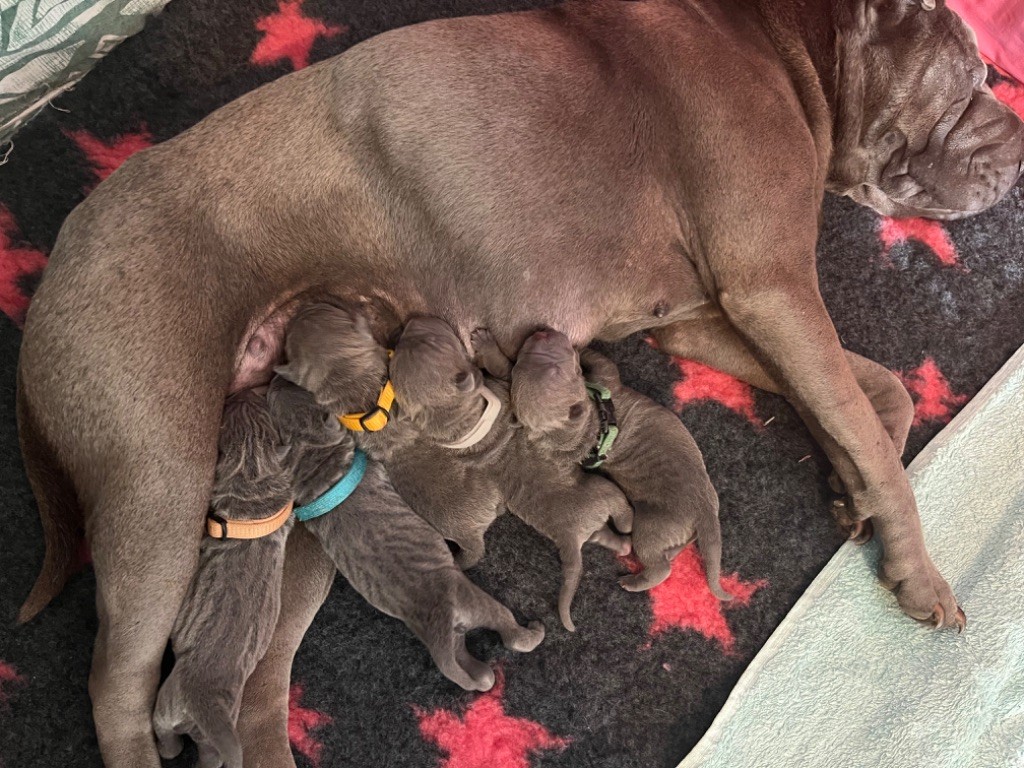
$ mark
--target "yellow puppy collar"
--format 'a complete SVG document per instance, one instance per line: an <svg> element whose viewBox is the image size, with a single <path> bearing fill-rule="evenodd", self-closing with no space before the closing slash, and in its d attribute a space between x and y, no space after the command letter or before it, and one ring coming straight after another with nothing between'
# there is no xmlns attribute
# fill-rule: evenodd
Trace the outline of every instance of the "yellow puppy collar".
<svg viewBox="0 0 1024 768"><path fill-rule="evenodd" d="M290 501L280 510L270 517L254 520L230 520L214 514L210 514L207 520L207 533L212 537L219 539L256 539L272 534L281 528L292 514L294 503Z"/></svg>
<svg viewBox="0 0 1024 768"><path fill-rule="evenodd" d="M390 416L390 410L394 402L395 397L394 388L389 378L385 383L379 396L375 408L363 413L351 413L338 416L340 423L346 428L352 431L363 432L361 431L374 432L383 429L388 423Z"/></svg>
<svg viewBox="0 0 1024 768"><path fill-rule="evenodd" d="M379 431L387 425L390 417L390 411L395 399L394 389L389 377L385 383L377 400L375 408L363 413L354 413L339 415L338 418L342 426L352 431L360 432L364 431L371 432ZM394 354L394 350L388 349L387 354L389 360Z"/></svg>

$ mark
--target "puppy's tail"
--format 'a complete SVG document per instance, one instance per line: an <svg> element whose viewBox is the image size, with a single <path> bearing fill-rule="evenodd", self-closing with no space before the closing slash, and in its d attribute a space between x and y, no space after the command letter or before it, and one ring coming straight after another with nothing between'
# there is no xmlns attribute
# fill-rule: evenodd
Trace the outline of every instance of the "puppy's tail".
<svg viewBox="0 0 1024 768"><path fill-rule="evenodd" d="M703 560L710 589L717 598L722 601L731 601L734 597L723 589L720 582L721 570L722 542L720 525L717 512L717 503L708 509L697 521L697 544Z"/></svg>
<svg viewBox="0 0 1024 768"><path fill-rule="evenodd" d="M76 494L69 478L58 464L53 452L46 443L25 399L23 389L19 385L16 401L20 443L26 472L36 500L44 535L45 551L42 569L18 616L18 623L29 622L60 592L78 563L77 551L82 541L83 518Z"/></svg>
<svg viewBox="0 0 1024 768"><path fill-rule="evenodd" d="M575 632L575 626L571 617L571 604L578 587L582 573L582 554L579 545L572 547L565 547L561 549L560 554L562 563L563 581L558 600L558 609L560 618L567 631Z"/></svg>

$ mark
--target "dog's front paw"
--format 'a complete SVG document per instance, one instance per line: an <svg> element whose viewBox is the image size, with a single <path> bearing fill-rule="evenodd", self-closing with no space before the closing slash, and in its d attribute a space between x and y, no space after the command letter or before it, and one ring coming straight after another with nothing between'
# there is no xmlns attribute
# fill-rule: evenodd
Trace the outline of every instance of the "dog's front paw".
<svg viewBox="0 0 1024 768"><path fill-rule="evenodd" d="M966 628L966 614L958 604L949 585L930 562L923 563L919 566L910 570L900 569L905 575L902 579L893 578L890 574L895 570L894 564L883 561L880 578L884 586L894 592L901 608L909 616L936 629L956 627L960 633Z"/></svg>

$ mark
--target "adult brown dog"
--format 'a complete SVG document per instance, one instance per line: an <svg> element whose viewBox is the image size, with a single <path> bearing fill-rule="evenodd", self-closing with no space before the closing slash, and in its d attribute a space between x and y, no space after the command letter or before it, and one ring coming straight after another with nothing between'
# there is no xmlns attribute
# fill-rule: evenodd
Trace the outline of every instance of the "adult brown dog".
<svg viewBox="0 0 1024 768"><path fill-rule="evenodd" d="M943 626L963 623L956 601L926 553L911 489L899 461L912 410L906 392L885 368L843 351L817 290L814 258L823 191L844 193L883 212L951 218L979 211L999 200L1020 176L1024 126L984 88L985 71L969 30L937 0L591 0L552 10L433 22L391 32L244 96L171 141L134 156L68 217L27 319L19 371L18 411L24 457L48 539L43 573L22 614L29 619L59 589L66 575L76 525L83 521L93 550L100 624L90 685L100 745L108 768L158 766L149 720L163 649L195 565L213 475L219 419L225 393L268 377L289 312L314 296L366 303L381 339L412 313L441 315L463 334L488 326L508 352L540 324L565 331L576 344L652 328L662 350L698 359L788 397L821 441L849 494L852 518L871 519L885 549L881 575L908 615ZM332 568L301 533L290 540L285 604L273 646L245 690L250 705L240 726L249 764L288 765L284 706L291 655L326 589Z"/></svg>

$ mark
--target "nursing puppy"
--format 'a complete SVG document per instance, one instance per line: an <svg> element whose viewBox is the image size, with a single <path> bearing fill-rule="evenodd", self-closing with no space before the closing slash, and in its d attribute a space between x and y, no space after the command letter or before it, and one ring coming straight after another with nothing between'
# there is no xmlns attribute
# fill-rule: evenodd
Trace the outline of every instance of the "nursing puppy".
<svg viewBox="0 0 1024 768"><path fill-rule="evenodd" d="M643 572L623 577L620 582L629 592L650 589L669 577L671 559L696 536L707 569L710 588L720 600L732 599L720 586L721 537L718 516L718 499L693 438L676 415L622 384L614 363L590 349L577 354L566 335L547 330L534 333L524 344L513 369L486 331L473 334L479 363L496 375L512 375L512 407L528 434L527 450L546 456L552 448L562 457L560 465L553 456L552 465L575 476L582 472L579 464L596 456L600 413L586 386L587 380L609 389L619 427L612 449L598 467L620 487L635 509L631 534L633 552L644 566Z"/></svg>
<svg viewBox="0 0 1024 768"><path fill-rule="evenodd" d="M460 544L459 565L469 568L484 555L484 530L507 508L556 543L563 561L563 584L559 598L559 613L565 627L574 629L568 610L582 572L581 545L590 540L622 553L629 552L628 539L613 533L606 525L611 517L622 530L629 531L631 510L618 488L600 477L581 477L581 483L545 482L546 470L520 464L509 414L507 387L503 382L487 382L450 326L439 318L419 317L409 320L399 337L389 368L398 406L386 429L359 434L359 442L369 455L385 464L394 487L410 506L443 536ZM309 330L313 344L288 346L289 365L321 371L306 378L337 382L351 363L336 349L361 347L360 358L374 360L377 373L372 385L362 393L361 408L373 402L386 375L385 352L359 323L332 318L326 310L321 316L325 327ZM328 394L313 387L318 402L335 413L344 411L340 387ZM289 339L299 328L294 322Z"/></svg>
<svg viewBox="0 0 1024 768"><path fill-rule="evenodd" d="M409 504L445 538L459 544L458 563L463 569L474 566L485 554L484 533L497 516L506 510L501 476L509 471L508 460L514 430L511 423L506 382L486 381L449 325L436 317L411 318L402 331L389 366L398 404L397 418L383 431L361 435L360 441L369 453L385 463L396 489Z"/></svg>
<svg viewBox="0 0 1024 768"><path fill-rule="evenodd" d="M491 667L470 655L465 644L465 633L482 626L499 633L505 645L515 651L530 652L544 639L544 628L538 621L521 628L511 611L468 580L456 564L442 536L412 511L396 492L381 464L371 460L362 480L345 502L330 512L304 523L356 591L377 609L404 622L429 651L440 672L466 690L490 690L495 680ZM285 461L293 476L296 504L304 505L321 496L348 472L355 452L352 435L341 428L335 414L363 410L374 401L387 375L386 358L361 319L333 306L316 305L300 313L289 330L286 341L290 362L271 383L267 399L288 451ZM284 379L291 376L316 389L312 393Z"/></svg>
<svg viewBox="0 0 1024 768"><path fill-rule="evenodd" d="M587 542L598 543L622 554L629 553L629 540L607 528L612 518L621 531L630 531L632 513L626 500L614 485L600 478L582 475L570 478L553 471L546 455L522 456L518 435L509 418L507 387L491 379L485 388L480 371L450 326L438 318L416 318L408 323L396 347L390 370L398 401L418 435L412 441L392 450L389 467L396 466L393 476L403 478L399 491L417 499L413 506L456 541L471 539L470 563L483 556L483 530L506 508L555 543L562 561L563 581L558 600L559 617L566 628L575 631L569 610L582 573L582 545ZM487 393L498 395L505 415L491 427L490 440L476 451L466 445L491 406ZM451 481L455 477L466 478L478 493L457 501L463 489Z"/></svg>
<svg viewBox="0 0 1024 768"><path fill-rule="evenodd" d="M252 540L204 538L201 545L200 563L178 615L171 639L176 661L172 671L158 693L152 721L161 756L169 759L181 753L183 735L188 735L198 744L200 768L242 768L242 749L235 729L244 683L266 651L277 623L285 542L293 521L290 515L285 524L271 534ZM225 401L211 509L214 515L234 522L269 518L291 502L291 484L278 456L278 434L263 397L246 389Z"/></svg>

